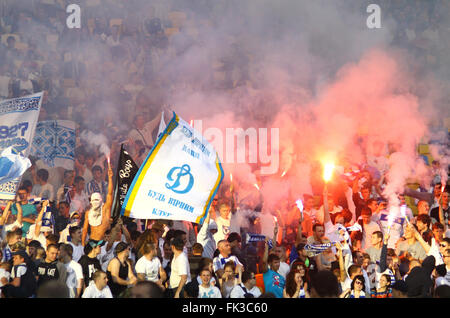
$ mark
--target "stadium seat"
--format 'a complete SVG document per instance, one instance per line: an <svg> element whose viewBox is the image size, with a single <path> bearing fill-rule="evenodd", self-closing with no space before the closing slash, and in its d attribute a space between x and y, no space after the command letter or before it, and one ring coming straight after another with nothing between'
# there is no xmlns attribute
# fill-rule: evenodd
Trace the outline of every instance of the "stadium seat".
<svg viewBox="0 0 450 318"><path fill-rule="evenodd" d="M109 22L109 26L111 27L115 25L121 26L123 24L123 20L121 19L111 19Z"/></svg>
<svg viewBox="0 0 450 318"><path fill-rule="evenodd" d="M166 36L170 37L170 36L178 33L179 31L179 29L175 27L173 28L166 28L164 31Z"/></svg>
<svg viewBox="0 0 450 318"><path fill-rule="evenodd" d="M97 6L101 5L101 0L86 0L86 5L89 6Z"/></svg>
<svg viewBox="0 0 450 318"><path fill-rule="evenodd" d="M91 34L92 34L95 27L95 21L92 17L91 19L88 19L87 24L89 30Z"/></svg>
<svg viewBox="0 0 450 318"><path fill-rule="evenodd" d="M20 42L16 42L16 43L15 47L20 51L26 51L28 48L28 44L26 43Z"/></svg>
<svg viewBox="0 0 450 318"><path fill-rule="evenodd" d="M430 152L429 145L427 144L419 144L418 148L419 154L429 154Z"/></svg>
<svg viewBox="0 0 450 318"><path fill-rule="evenodd" d="M16 68L20 68L20 66L21 66L23 62L20 60L15 59L14 62L13 62Z"/></svg>
<svg viewBox="0 0 450 318"><path fill-rule="evenodd" d="M261 291L261 293L264 293L265 291L264 283L263 278L263 274L255 274L256 284L256 285Z"/></svg>
<svg viewBox="0 0 450 318"><path fill-rule="evenodd" d="M56 46L57 43L59 39L59 35L55 34L48 34L46 38L47 44L49 44L51 46Z"/></svg>
<svg viewBox="0 0 450 318"><path fill-rule="evenodd" d="M63 80L63 85L66 89L67 88L75 87L75 81L73 79L69 79L67 78Z"/></svg>
<svg viewBox="0 0 450 318"><path fill-rule="evenodd" d="M405 201L407 205L412 211L413 215L416 216L418 215L418 211L417 207L415 203L415 199L411 197L407 196L405 196Z"/></svg>
<svg viewBox="0 0 450 318"><path fill-rule="evenodd" d="M197 28L193 27L191 27L186 29L186 33L195 39L197 38L199 33Z"/></svg>

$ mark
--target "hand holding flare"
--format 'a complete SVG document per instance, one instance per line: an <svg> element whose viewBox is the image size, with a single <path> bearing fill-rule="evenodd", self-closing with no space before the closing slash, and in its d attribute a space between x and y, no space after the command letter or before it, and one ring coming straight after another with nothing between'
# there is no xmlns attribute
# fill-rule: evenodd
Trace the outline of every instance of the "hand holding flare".
<svg viewBox="0 0 450 318"><path fill-rule="evenodd" d="M410 224L409 220L406 214L406 205L402 205L400 208L401 213L402 215L406 220L408 224Z"/></svg>
<svg viewBox="0 0 450 318"><path fill-rule="evenodd" d="M388 220L388 224L387 235L389 235L391 227L394 221L395 217L392 211L392 208L391 208L389 213Z"/></svg>
<svg viewBox="0 0 450 318"><path fill-rule="evenodd" d="M303 208L304 210L303 204L301 199L298 199L296 202L297 206L300 211L302 220L303 220Z"/></svg>
<svg viewBox="0 0 450 318"><path fill-rule="evenodd" d="M323 180L324 178L325 183L328 183L331 179L333 172L333 171L335 167L334 163L326 163L324 167Z"/></svg>
<svg viewBox="0 0 450 318"><path fill-rule="evenodd" d="M232 193L234 189L233 182L233 177L231 172L230 175L230 192Z"/></svg>

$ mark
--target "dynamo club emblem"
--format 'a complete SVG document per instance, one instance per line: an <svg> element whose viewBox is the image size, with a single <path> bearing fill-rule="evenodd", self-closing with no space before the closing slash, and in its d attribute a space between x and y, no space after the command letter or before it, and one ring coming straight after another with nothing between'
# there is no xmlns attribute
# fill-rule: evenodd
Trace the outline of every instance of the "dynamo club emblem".
<svg viewBox="0 0 450 318"><path fill-rule="evenodd" d="M188 193L192 188L194 183L194 179L191 173L191 167L187 164L185 164L180 167L173 167L167 175L167 179L172 183L165 183L166 188L171 190L176 193L181 194Z"/></svg>

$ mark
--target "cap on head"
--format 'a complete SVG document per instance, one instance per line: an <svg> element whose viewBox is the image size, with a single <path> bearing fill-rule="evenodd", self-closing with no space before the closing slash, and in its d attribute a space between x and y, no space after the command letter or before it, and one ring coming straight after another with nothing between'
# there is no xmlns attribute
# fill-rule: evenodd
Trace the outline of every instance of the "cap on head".
<svg viewBox="0 0 450 318"><path fill-rule="evenodd" d="M218 229L217 225L215 221L211 219L209 223L208 229L211 230L215 230L213 229L217 230Z"/></svg>
<svg viewBox="0 0 450 318"><path fill-rule="evenodd" d="M27 253L23 250L19 250L17 251L12 253L12 256L18 255L25 259L28 257Z"/></svg>

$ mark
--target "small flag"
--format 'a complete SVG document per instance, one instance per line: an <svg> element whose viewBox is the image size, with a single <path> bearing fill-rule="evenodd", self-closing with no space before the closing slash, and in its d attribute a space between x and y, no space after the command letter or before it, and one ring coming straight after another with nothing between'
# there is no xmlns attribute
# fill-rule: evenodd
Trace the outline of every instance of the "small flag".
<svg viewBox="0 0 450 318"><path fill-rule="evenodd" d="M260 242L265 241L266 237L265 235L252 233L247 233L246 236L246 244L253 242ZM270 250L273 246L273 243L271 239L268 240L268 246Z"/></svg>
<svg viewBox="0 0 450 318"><path fill-rule="evenodd" d="M119 217L122 206L129 188L130 188L132 182L139 169L139 168L127 151L124 150L123 143L121 147L118 166L117 170L117 174L114 191L114 199L111 212L111 217L116 220Z"/></svg>
<svg viewBox="0 0 450 318"><path fill-rule="evenodd" d="M36 205L41 203L42 201L47 200L48 200L47 198L35 197L36 198L29 199L28 202L30 204Z"/></svg>

